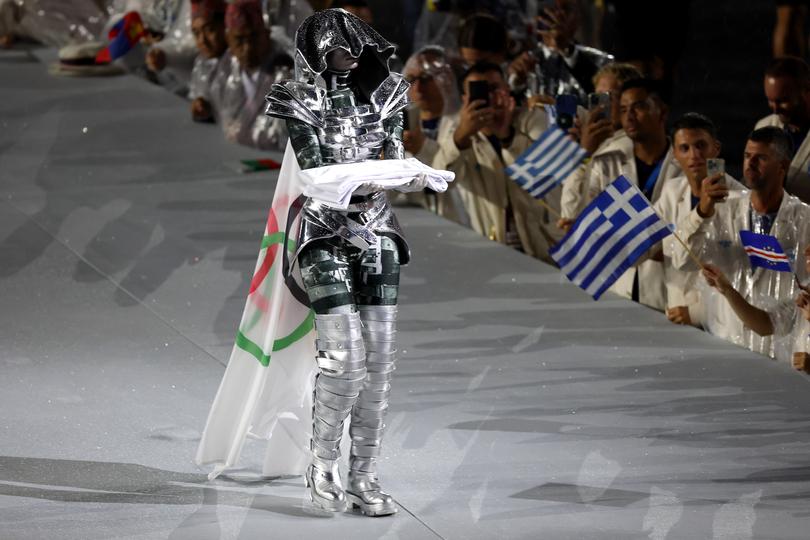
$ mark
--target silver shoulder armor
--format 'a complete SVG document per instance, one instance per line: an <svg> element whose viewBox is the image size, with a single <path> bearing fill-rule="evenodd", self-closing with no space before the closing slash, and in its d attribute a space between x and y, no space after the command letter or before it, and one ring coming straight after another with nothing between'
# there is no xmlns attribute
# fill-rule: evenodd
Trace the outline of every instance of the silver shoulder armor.
<svg viewBox="0 0 810 540"><path fill-rule="evenodd" d="M407 92L410 85L401 74L391 73L371 95L371 102L380 115L380 119L384 120L394 115L407 106L408 102Z"/></svg>
<svg viewBox="0 0 810 540"><path fill-rule="evenodd" d="M270 91L265 98L267 103L265 114L276 117L295 119L318 128L323 128L323 104L326 94L325 90L317 86L289 80L273 84Z"/></svg>

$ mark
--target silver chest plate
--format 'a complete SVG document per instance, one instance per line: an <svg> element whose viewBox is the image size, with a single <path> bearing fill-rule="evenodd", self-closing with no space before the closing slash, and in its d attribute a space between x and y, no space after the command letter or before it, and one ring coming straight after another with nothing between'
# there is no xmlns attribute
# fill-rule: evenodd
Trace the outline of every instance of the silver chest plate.
<svg viewBox="0 0 810 540"><path fill-rule="evenodd" d="M318 134L322 155L325 163L347 163L379 158L386 136L380 114L374 111L370 105L359 105L355 106L323 110L323 128L318 129Z"/></svg>

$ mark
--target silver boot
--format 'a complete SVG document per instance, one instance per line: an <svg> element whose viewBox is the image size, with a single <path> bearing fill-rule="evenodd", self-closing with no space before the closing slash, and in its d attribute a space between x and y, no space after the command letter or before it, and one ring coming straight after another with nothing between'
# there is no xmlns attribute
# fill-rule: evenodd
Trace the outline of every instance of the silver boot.
<svg viewBox="0 0 810 540"><path fill-rule="evenodd" d="M345 511L347 504L346 497L341 484L337 463L340 456L340 444L344 423L355 403L366 376L365 359L366 355L362 335L359 313L339 313L315 316L318 355L316 359L319 369L315 384L313 412L313 426L310 447L314 458L306 474L306 480L313 503L325 510L335 512Z"/></svg>
<svg viewBox="0 0 810 540"><path fill-rule="evenodd" d="M387 411L396 351L396 306L358 306L363 323L363 337L366 345L367 359L366 364L367 374L358 398L352 410L350 433L352 440L348 480L349 485L346 491L347 500L365 515L374 516L392 515L398 510L392 497L380 490L377 472L377 459L380 453L381 441L385 426L384 419Z"/></svg>

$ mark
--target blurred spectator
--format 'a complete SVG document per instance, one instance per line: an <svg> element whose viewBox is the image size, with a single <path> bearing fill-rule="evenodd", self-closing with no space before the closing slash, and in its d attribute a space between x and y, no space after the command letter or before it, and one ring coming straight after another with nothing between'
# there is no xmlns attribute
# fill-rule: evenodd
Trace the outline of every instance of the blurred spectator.
<svg viewBox="0 0 810 540"><path fill-rule="evenodd" d="M805 22L807 14L807 0L776 0L776 19L773 32L772 44L774 57L792 56L804 58L807 48L807 36L805 30Z"/></svg>
<svg viewBox="0 0 810 540"><path fill-rule="evenodd" d="M593 78L594 92L611 94L611 108L606 119L604 116L607 111L595 110L590 111L584 124L580 128L580 144L591 155L591 159L574 171L563 183L560 203L562 219L558 223L559 227L567 231L580 211L584 208L586 202L586 192L593 165L593 160L603 153L612 151L620 144L627 146L633 144L623 131L620 107L621 86L628 80L640 78L642 74L633 66L628 64L612 63L601 68Z"/></svg>
<svg viewBox="0 0 810 540"><path fill-rule="evenodd" d="M187 0L153 0L144 2L144 10L147 14L145 21L153 21L146 26L159 32L163 37L150 47L146 55L146 66L154 75L156 82L170 91L180 94L186 93L197 51L191 29L191 2Z"/></svg>
<svg viewBox="0 0 810 540"><path fill-rule="evenodd" d="M261 0L267 25L271 27L271 38L283 44L284 50L293 57L294 54L294 39L296 30L302 21L314 13L312 4L307 0Z"/></svg>
<svg viewBox="0 0 810 540"><path fill-rule="evenodd" d="M524 41L525 31L525 9L522 1L514 0L435 0L425 3L415 28L413 41L415 50L431 45L443 46L448 51L455 51L459 40L459 32L466 18L476 14L487 14L495 18L506 31L507 35L512 34L516 45Z"/></svg>
<svg viewBox="0 0 810 540"><path fill-rule="evenodd" d="M740 231L750 231L775 237L783 248L799 278L806 278L806 273L795 263L810 241L810 207L784 191L783 183L790 165L790 139L782 130L774 127L765 127L754 131L749 135L744 154L744 178L751 190L722 202L729 189L717 178L704 178L699 203L678 228L683 239L704 264L709 264L710 285L721 285L719 275L723 274L731 285L747 303L766 311L774 311L778 304L795 298L799 290L791 274L756 267L753 271L739 235ZM783 322L770 326L763 320L751 326L742 323L726 302L717 306L716 313L709 312L713 305L707 304L706 323L709 331L756 352L773 357L790 358L801 335L779 340L770 338L774 326L784 326ZM676 268L693 270L697 267L682 247L674 246L672 262ZM726 291L721 291L736 312L742 305Z"/></svg>
<svg viewBox="0 0 810 540"><path fill-rule="evenodd" d="M108 9L111 15L107 24L107 30L126 13L132 11L138 12L144 25L145 35L130 51L116 62L128 70L179 95L186 95L196 50L190 27L190 0L109 0Z"/></svg>
<svg viewBox="0 0 810 540"><path fill-rule="evenodd" d="M793 57L785 57L773 60L766 71L764 79L764 89L768 104L774 113L757 122L755 129L767 126L776 126L784 130L791 140L793 152L786 182L785 189L805 202L810 202L810 138L807 134L810 130L810 67L804 60Z"/></svg>
<svg viewBox="0 0 810 540"><path fill-rule="evenodd" d="M503 24L494 17L486 14L476 14L465 19L460 28L457 43L459 56L463 67L467 68L479 62L486 62L501 66L506 63L508 48L507 32Z"/></svg>
<svg viewBox="0 0 810 540"><path fill-rule="evenodd" d="M191 2L192 32L199 52L195 60L189 85L189 97L191 101L191 109L192 117L195 121L208 122L215 120L212 105L211 88L216 70L221 63L227 48L225 33L225 16L226 4L224 0L199 0Z"/></svg>
<svg viewBox="0 0 810 540"><path fill-rule="evenodd" d="M413 54L406 63L403 74L410 84L409 93L412 107L405 111L407 128L403 133L403 141L406 152L428 165L432 165L439 148L438 139L450 136L451 124L448 117L458 111L459 100L457 81L442 47L428 46ZM443 209L439 207L440 201L436 193L427 189L424 193L417 192L400 194L399 198L414 204L422 205L437 213L444 214ZM468 224L467 220L461 216L448 216L456 221ZM463 204L457 201L452 208L463 208Z"/></svg>
<svg viewBox="0 0 810 540"><path fill-rule="evenodd" d="M721 146L717 136L717 129L710 119L698 113L687 113L677 120L672 127L672 141L673 155L685 174L665 181L660 196L654 206L659 215L668 223L677 224L686 219L699 202L703 180L708 177L707 160L719 157ZM697 270L692 271L676 269L672 263L672 256L676 249L677 240L672 235L662 242L667 304L666 316L674 323L702 327L705 318ZM726 173L721 179L727 188L740 191L744 187Z"/></svg>
<svg viewBox="0 0 810 540"><path fill-rule="evenodd" d="M406 63L403 75L410 84L409 97L413 105L418 111L418 122L404 132L404 141L405 149L424 163L431 165L439 147L437 140L449 129L448 115L454 114L459 109L459 97L456 79L443 49L435 46L428 46L413 54Z"/></svg>
<svg viewBox="0 0 810 540"><path fill-rule="evenodd" d="M263 21L261 8L257 0L238 0L228 4L225 21L228 52L217 70L212 90L216 118L221 124L227 139L242 144L259 148L280 150L286 145L287 135L284 121L264 115L264 97L274 82L289 77L293 61L272 42Z"/></svg>
<svg viewBox="0 0 810 540"><path fill-rule="evenodd" d="M510 86L522 88L528 86L529 93L553 96L566 93L577 95L583 105L586 101L587 94L594 91L592 80L599 69L613 60L611 55L603 51L576 43L575 36L580 25L581 9L577 0L558 0L550 7L546 7L537 17L537 32L540 39L535 50L523 53L509 65Z"/></svg>
<svg viewBox="0 0 810 540"><path fill-rule="evenodd" d="M465 213L469 218L472 228L484 236L521 250L530 255L548 260L548 247L554 241L548 230L552 227L547 213L532 197L506 176L504 168L513 162L549 126L544 109L518 109L509 92L500 67L492 63L476 63L462 77L464 92L461 111L448 120L453 128L448 128L447 137L441 138L433 166L455 172L456 178L448 192L439 196L444 216ZM469 101L469 90L471 81L485 81L489 86L488 103L483 100ZM456 190L464 205L463 211L451 208L451 197Z"/></svg>
<svg viewBox="0 0 810 540"><path fill-rule="evenodd" d="M29 39L54 47L62 47L66 45L99 40L106 41L103 29L107 19L107 14L98 3L91 0L74 0L68 3L63 0L0 0L0 48L10 48L17 39Z"/></svg>

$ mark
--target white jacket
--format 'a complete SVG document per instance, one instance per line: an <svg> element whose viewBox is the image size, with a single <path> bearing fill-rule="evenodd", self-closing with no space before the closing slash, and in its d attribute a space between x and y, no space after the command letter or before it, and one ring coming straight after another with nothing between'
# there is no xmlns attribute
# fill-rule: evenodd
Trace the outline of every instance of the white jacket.
<svg viewBox="0 0 810 540"><path fill-rule="evenodd" d="M810 204L810 131L802 143L796 151L790 165L785 186L786 191L802 200L804 202ZM756 124L755 129L770 126L778 127L784 129L784 123L780 120L778 115L772 114L762 119Z"/></svg>
<svg viewBox="0 0 810 540"><path fill-rule="evenodd" d="M725 300L705 303L707 330L753 351L775 358L790 359L793 351L805 349L805 338L798 334L801 324L793 324L793 316L785 307L796 297L797 288L792 274L757 268L752 273L749 259L742 245L739 234L740 230L750 230L750 191L743 190L729 197L728 201L715 205L715 215L704 220L694 209L678 225L678 233L702 262L716 265L724 272L737 291L750 303L770 313L775 330L774 337L760 337L742 324ZM806 279L803 251L810 241L810 208L795 197L785 193L770 233L776 237L791 261L792 267L802 281ZM696 265L681 246L673 245L672 264L679 269L696 269Z"/></svg>
<svg viewBox="0 0 810 540"><path fill-rule="evenodd" d="M590 202L619 176L623 175L636 185L640 184L636 167L633 142L629 137L620 136L612 139L599 154L591 160L591 168L588 180L588 191L586 195L586 202ZM662 312L667 305L664 278L664 271L662 263L652 260L646 260L635 267L628 269L614 284L609 290L627 298L632 298L633 283L637 271L639 279L639 302ZM659 198L665 184L670 180L682 174L680 167L672 156L671 146L664 159L653 193L651 202L655 203Z"/></svg>
<svg viewBox="0 0 810 540"><path fill-rule="evenodd" d="M680 244L674 236L670 235L662 241L662 246L664 258L664 274L667 303L666 308L681 306L687 306L692 324L696 326L703 326L705 318L701 291L705 288L703 279L697 269L677 269L672 262L673 253L684 254ZM692 211L691 190L688 179L684 175L668 180L661 190L660 196L654 205L656 212L668 223L677 224L687 218ZM740 190L744 189L743 185L730 176L726 174L726 183L730 190Z"/></svg>
<svg viewBox="0 0 810 540"><path fill-rule="evenodd" d="M462 214L468 215L470 226L482 235L500 242L505 242L507 210L511 205L523 250L529 255L550 261L548 254L549 247L562 237L562 232L556 226L556 217L507 176L504 169L511 164L548 128L549 121L543 108L521 110L513 123L515 134L510 146L502 148L500 158L484 134L478 133L473 137L471 146L460 151L452 138L460 120L458 114L449 116L439 136L438 147L432 166L437 169L447 169L456 173L456 178L446 193L439 195L439 213L453 219ZM560 187L546 195L545 201L553 208L559 209ZM459 198L464 210L455 207Z"/></svg>
<svg viewBox="0 0 810 540"><path fill-rule="evenodd" d="M591 174L594 159L601 155L616 150L616 141L623 139L630 140L621 128L603 142L592 155L591 159L581 165L562 182L560 207L562 218L575 219L590 200L588 181Z"/></svg>

